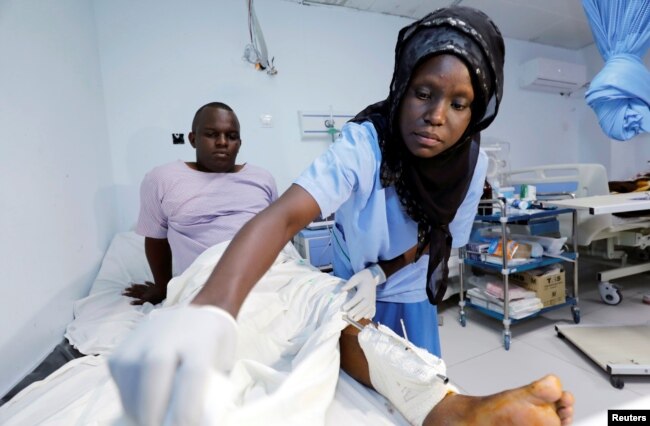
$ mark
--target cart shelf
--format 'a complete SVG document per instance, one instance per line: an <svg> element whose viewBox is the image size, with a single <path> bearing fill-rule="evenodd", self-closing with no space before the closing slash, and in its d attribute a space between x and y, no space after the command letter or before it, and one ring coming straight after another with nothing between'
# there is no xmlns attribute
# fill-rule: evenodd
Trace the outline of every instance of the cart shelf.
<svg viewBox="0 0 650 426"><path fill-rule="evenodd" d="M549 257L545 256L541 258L535 259L525 263L519 264L515 266L508 266L504 272L503 269L503 265L498 263L489 262L466 258L464 259L464 263L473 266L479 267L485 269L509 274L528 271L552 264L567 262L567 261L574 262L576 261L578 257L577 253L568 252L566 253L562 253L561 257Z"/></svg>
<svg viewBox="0 0 650 426"><path fill-rule="evenodd" d="M510 325L531 318L538 316L546 312L560 308L570 306L573 318L576 324L580 322L580 311L578 305L578 263L576 225L577 221L576 210L569 208L559 208L529 211L511 211L509 215L505 214L507 207L503 200L494 200L482 200L481 205L491 204L498 209L500 213L489 215L477 215L475 220L480 222L500 224L503 241L508 241L508 231L507 224L527 224L538 219L548 217L555 217L562 214L572 214L573 222L572 236L573 246L573 251L564 253L557 257L545 256L522 263L508 265L507 259L501 257L501 263L489 262L467 257L465 251L461 249L461 261L459 266L460 284L459 320L462 326L466 326L465 306L498 320L502 320L504 326L503 339L505 349L509 351L511 339ZM503 314L474 304L469 300L465 299L464 288L464 269L466 265L485 270L496 272L502 275L504 284L504 293L509 294L509 274L528 271L546 266L566 262L573 263L573 292L567 292L565 302L546 307L534 313L518 319L511 318L509 314L509 300L504 301Z"/></svg>

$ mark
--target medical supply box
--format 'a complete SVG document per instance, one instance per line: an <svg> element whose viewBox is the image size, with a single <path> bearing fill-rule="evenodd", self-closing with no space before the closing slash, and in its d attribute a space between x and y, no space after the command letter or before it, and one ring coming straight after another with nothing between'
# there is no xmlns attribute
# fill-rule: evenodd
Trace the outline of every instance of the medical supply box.
<svg viewBox="0 0 650 426"><path fill-rule="evenodd" d="M295 236L293 241L296 248L301 255L312 265L321 269L330 269L332 262L332 237L330 228L323 228L319 229L304 229Z"/></svg>
<svg viewBox="0 0 650 426"><path fill-rule="evenodd" d="M556 269L546 272L538 269L519 273L514 273L510 275L510 279L515 283L527 289L535 292L537 297L541 299L544 307L554 306L565 302L566 297L565 284L565 273L564 269Z"/></svg>

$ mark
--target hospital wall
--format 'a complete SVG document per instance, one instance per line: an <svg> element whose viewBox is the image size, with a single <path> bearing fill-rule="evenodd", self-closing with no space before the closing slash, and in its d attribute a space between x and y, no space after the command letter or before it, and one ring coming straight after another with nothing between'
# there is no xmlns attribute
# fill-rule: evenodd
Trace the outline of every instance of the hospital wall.
<svg viewBox="0 0 650 426"><path fill-rule="evenodd" d="M72 302L86 294L110 239L116 230L116 207L112 193L113 182L96 37L92 4L84 0L49 2L34 0L0 0L0 126L2 138L0 145L0 221L2 232L0 239L0 325L0 396L30 370L62 339L63 329L72 318Z"/></svg>
<svg viewBox="0 0 650 426"><path fill-rule="evenodd" d="M106 107L117 190L120 194L120 226L128 230L137 220L139 185L145 173L154 166L178 159L192 161L196 157L191 145L173 145L171 133L182 132L187 137L193 116L198 107L210 101L222 101L234 108L241 123L242 145L238 160L266 167L275 177L280 191L284 190L309 162L328 146L327 138L317 138L307 142L300 140L298 110L335 110L353 113L386 96L392 72L393 50L397 31L410 20L378 14L370 14L333 7L305 6L278 0L254 2L270 57L274 57L278 73L274 77L257 70L242 58L245 46L250 43L246 2L202 0L187 2L173 0L95 1L99 44L106 97ZM263 114L272 115L272 128L263 128L259 117Z"/></svg>
<svg viewBox="0 0 650 426"><path fill-rule="evenodd" d="M154 166L178 159L193 161L195 153L189 144L173 146L171 134L181 132L187 136L196 107L216 99L232 105L241 120L243 143L239 160L263 166L273 173L282 192L309 162L329 146L328 139L304 141L299 134L298 110L333 110L354 113L386 96L393 68L395 38L399 29L411 20L335 7L301 5L281 0L258 1L254 4L269 51L279 72L271 77L241 59L248 38L246 2L239 0L175 0L103 1L65 0L54 6L35 0L0 0L0 52L5 60L0 68L0 121L6 141L0 144L3 208L0 215L5 231L0 246L4 276L1 321L9 325L0 330L0 394L9 388L32 367L61 339L66 322L72 317L72 301L86 293L110 238L115 232L131 229L137 218L139 181ZM519 89L519 64L538 56L577 62L592 62L590 72L597 72L598 58L590 48L577 51L506 39L506 86L500 115L483 136L511 142L511 168L565 162L594 161L623 169L622 165L648 153L644 145L636 142L624 152L599 133L597 120L579 93L569 97ZM273 127L262 127L261 114L271 114Z"/></svg>
<svg viewBox="0 0 650 426"><path fill-rule="evenodd" d="M246 2L201 0L189 2L173 0L95 1L99 44L114 172L120 201L120 227L131 228L137 219L139 182L151 167L177 159L192 160L195 155L190 145L172 145L171 132L188 132L195 109L208 101L219 100L230 104L240 117L243 143L239 159L265 167L275 175L280 191L285 190L308 163L328 146L327 138L307 141L300 137L298 110L334 110L355 113L367 105L386 97L393 69L394 47L398 30L412 20L344 8L301 4L280 0L257 1L255 7L270 56L275 58L278 75L270 76L242 60L244 48L249 42ZM563 97L559 95L519 89L519 64L538 56L577 62L585 61L582 52L507 39L506 82L501 114L484 135L510 142L513 167L550 163L579 161L580 138L579 117L589 111L581 96ZM261 114L271 114L273 123L271 128L261 127Z"/></svg>

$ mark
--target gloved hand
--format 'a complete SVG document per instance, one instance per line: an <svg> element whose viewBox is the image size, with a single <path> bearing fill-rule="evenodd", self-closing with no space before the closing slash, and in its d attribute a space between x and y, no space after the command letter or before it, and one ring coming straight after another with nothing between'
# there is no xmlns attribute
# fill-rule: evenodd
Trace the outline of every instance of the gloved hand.
<svg viewBox="0 0 650 426"><path fill-rule="evenodd" d="M386 275L379 265L375 264L352 276L342 288L342 290L349 290L356 287L356 294L348 301L343 305L343 309L347 311L349 317L356 321L362 318L372 319L376 311L376 286L386 282Z"/></svg>
<svg viewBox="0 0 650 426"><path fill-rule="evenodd" d="M235 319L224 310L213 306L190 305L154 311L126 338L109 359L109 368L120 393L122 404L126 414L139 425L161 425L166 418L166 423L188 425L198 424L203 414L204 393L211 368L224 373L232 367L237 343L237 325Z"/></svg>

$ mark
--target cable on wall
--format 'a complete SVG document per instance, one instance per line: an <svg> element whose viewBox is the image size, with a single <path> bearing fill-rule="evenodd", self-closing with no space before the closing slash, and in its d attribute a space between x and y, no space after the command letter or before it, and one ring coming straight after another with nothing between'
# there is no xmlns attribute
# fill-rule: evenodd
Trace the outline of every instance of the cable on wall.
<svg viewBox="0 0 650 426"><path fill-rule="evenodd" d="M255 65L255 68L260 71L266 71L267 74L272 75L277 74L277 70L274 65L274 58L273 56L269 62L267 49L259 22L254 10L253 0L244 0L247 2L248 10L248 24L250 43L245 48L243 56L243 60Z"/></svg>

